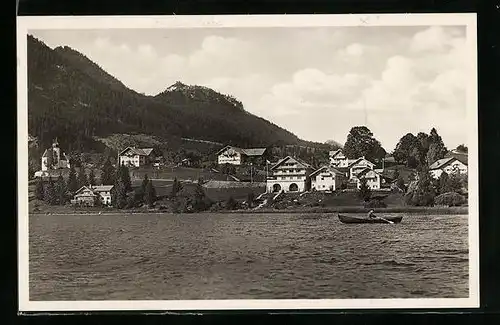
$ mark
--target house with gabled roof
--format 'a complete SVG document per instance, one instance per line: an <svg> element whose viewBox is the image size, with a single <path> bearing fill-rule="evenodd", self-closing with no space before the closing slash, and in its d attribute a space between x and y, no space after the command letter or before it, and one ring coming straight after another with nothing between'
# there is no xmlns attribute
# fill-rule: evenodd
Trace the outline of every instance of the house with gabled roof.
<svg viewBox="0 0 500 325"><path fill-rule="evenodd" d="M330 166L323 166L312 172L309 176L311 180L311 190L322 191L334 191L341 188L348 181L344 172L334 167Z"/></svg>
<svg viewBox="0 0 500 325"><path fill-rule="evenodd" d="M331 151L329 153L330 165L340 168L346 168L350 165L349 164L356 160L357 159L349 159L343 154L342 149L337 149L339 150Z"/></svg>
<svg viewBox="0 0 500 325"><path fill-rule="evenodd" d="M218 158L217 162L220 165L228 164L237 165L242 165L248 162L262 157L266 154L267 148L249 148L245 149L232 146L227 146L219 150L216 154Z"/></svg>
<svg viewBox="0 0 500 325"><path fill-rule="evenodd" d="M310 180L309 176L312 171L312 166L297 157L287 156L276 163L269 169L270 175L267 179L267 192L272 192L276 193L281 192L302 192L310 190Z"/></svg>
<svg viewBox="0 0 500 325"><path fill-rule="evenodd" d="M454 157L449 157L437 160L429 166L429 170L432 176L436 179L440 177L443 172L450 174L455 173L465 175L468 173L468 166L464 159L459 159L453 156Z"/></svg>
<svg viewBox="0 0 500 325"><path fill-rule="evenodd" d="M153 163L155 157L153 148L144 148L128 147L119 153L119 164L124 165L130 167L139 167Z"/></svg>
<svg viewBox="0 0 500 325"><path fill-rule="evenodd" d="M112 195L113 185L100 185L98 186L83 186L77 190L71 203L83 206L94 206L98 204L108 206L112 205Z"/></svg>
<svg viewBox="0 0 500 325"><path fill-rule="evenodd" d="M382 187L382 185L384 178L380 172L376 170L366 167L358 173L357 172L356 178L357 186L358 190L361 186L361 182L363 179L366 180L366 183L368 187L372 190L380 190Z"/></svg>
<svg viewBox="0 0 500 325"><path fill-rule="evenodd" d="M359 173L365 169L368 168L373 170L375 166L376 165L368 160L363 156L352 161L348 166L348 174L349 180L356 180Z"/></svg>

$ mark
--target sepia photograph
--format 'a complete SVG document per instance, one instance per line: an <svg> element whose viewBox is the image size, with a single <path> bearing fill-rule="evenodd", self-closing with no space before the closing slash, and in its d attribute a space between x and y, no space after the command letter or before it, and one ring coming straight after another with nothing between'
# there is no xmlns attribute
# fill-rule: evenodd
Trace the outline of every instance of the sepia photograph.
<svg viewBox="0 0 500 325"><path fill-rule="evenodd" d="M349 15L18 17L19 307L21 311L136 310L436 308L479 307L478 176L476 14Z"/></svg>

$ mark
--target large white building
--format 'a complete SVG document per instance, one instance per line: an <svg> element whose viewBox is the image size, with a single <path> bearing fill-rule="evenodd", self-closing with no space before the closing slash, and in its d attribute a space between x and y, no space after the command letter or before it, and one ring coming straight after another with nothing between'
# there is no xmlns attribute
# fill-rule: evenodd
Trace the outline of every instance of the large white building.
<svg viewBox="0 0 500 325"><path fill-rule="evenodd" d="M122 165L122 164L129 167L140 167L148 164L153 163L154 155L154 149L150 148L142 148L128 147L121 151L119 155L119 164Z"/></svg>
<svg viewBox="0 0 500 325"><path fill-rule="evenodd" d="M455 173L464 175L468 173L468 168L467 164L454 157L449 157L447 158L439 159L429 166L429 170L431 174L434 178L439 178L443 172L450 174Z"/></svg>
<svg viewBox="0 0 500 325"><path fill-rule="evenodd" d="M345 173L333 167L329 166L323 166L318 169L310 174L309 176L311 179L311 189L318 191L334 191L341 188L343 184L346 184L347 180Z"/></svg>
<svg viewBox="0 0 500 325"><path fill-rule="evenodd" d="M311 166L298 158L288 156L275 163L270 169L272 176L268 176L267 183L267 192L301 192L309 190L310 185L309 182L309 175L311 172Z"/></svg>
<svg viewBox="0 0 500 325"><path fill-rule="evenodd" d="M251 159L262 157L266 152L266 148L254 148L244 149L232 146L227 146L217 152L218 160L219 165L229 164L236 165L240 165L244 164Z"/></svg>
<svg viewBox="0 0 500 325"><path fill-rule="evenodd" d="M361 180L365 178L367 186L372 190L380 190L382 185L382 176L378 171L368 168L363 169L365 170L360 171L357 175L357 188L359 189L361 186Z"/></svg>
<svg viewBox="0 0 500 325"><path fill-rule="evenodd" d="M52 169L57 169L70 168L69 160L65 153L60 148L56 138L53 143L51 148L46 149L43 154L41 160L41 170L46 171Z"/></svg>

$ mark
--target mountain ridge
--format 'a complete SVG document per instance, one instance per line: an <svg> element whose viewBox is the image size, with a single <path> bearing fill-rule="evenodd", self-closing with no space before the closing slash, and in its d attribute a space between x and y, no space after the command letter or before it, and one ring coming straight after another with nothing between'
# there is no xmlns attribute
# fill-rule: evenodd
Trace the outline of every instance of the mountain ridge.
<svg viewBox="0 0 500 325"><path fill-rule="evenodd" d="M261 117L252 114L245 110L243 104L231 95L222 94L205 86L185 84L179 81L165 88L165 90L153 96L141 94L127 87L117 78L108 73L97 64L83 54L67 46L59 46L53 49L29 34L28 39L28 126L30 135L35 136L42 146L48 146L54 137L58 137L61 142L66 142L70 150L103 150L102 145L94 140L93 136L103 136L119 133L146 133L165 139L173 137L194 139L240 146L302 145L318 147L323 147L327 145L301 139L291 132Z"/></svg>

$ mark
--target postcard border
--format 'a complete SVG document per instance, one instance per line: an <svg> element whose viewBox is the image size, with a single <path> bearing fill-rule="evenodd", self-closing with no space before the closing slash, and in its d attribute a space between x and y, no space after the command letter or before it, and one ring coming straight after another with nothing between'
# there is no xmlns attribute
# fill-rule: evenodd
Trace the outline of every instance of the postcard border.
<svg viewBox="0 0 500 325"><path fill-rule="evenodd" d="M38 311L74 311L143 310L226 310L277 309L362 309L479 308L479 201L478 139L477 56L477 18L475 13L461 13L457 14L359 14L323 15L267 15L177 16L173 15L163 16L17 16L18 119L18 229L19 311L25 312ZM467 29L467 42L469 53L470 73L469 84L467 88L467 118L476 122L469 123L468 134L470 140L468 144L469 156L469 193L476 194L469 197L469 298L421 299L349 299L279 300L156 300L105 301L29 301L28 193L27 186L28 182L27 67L27 34L29 29L100 29L104 28L125 29L131 26L135 29L178 28L272 27L367 26L418 26L438 25L464 25Z"/></svg>

